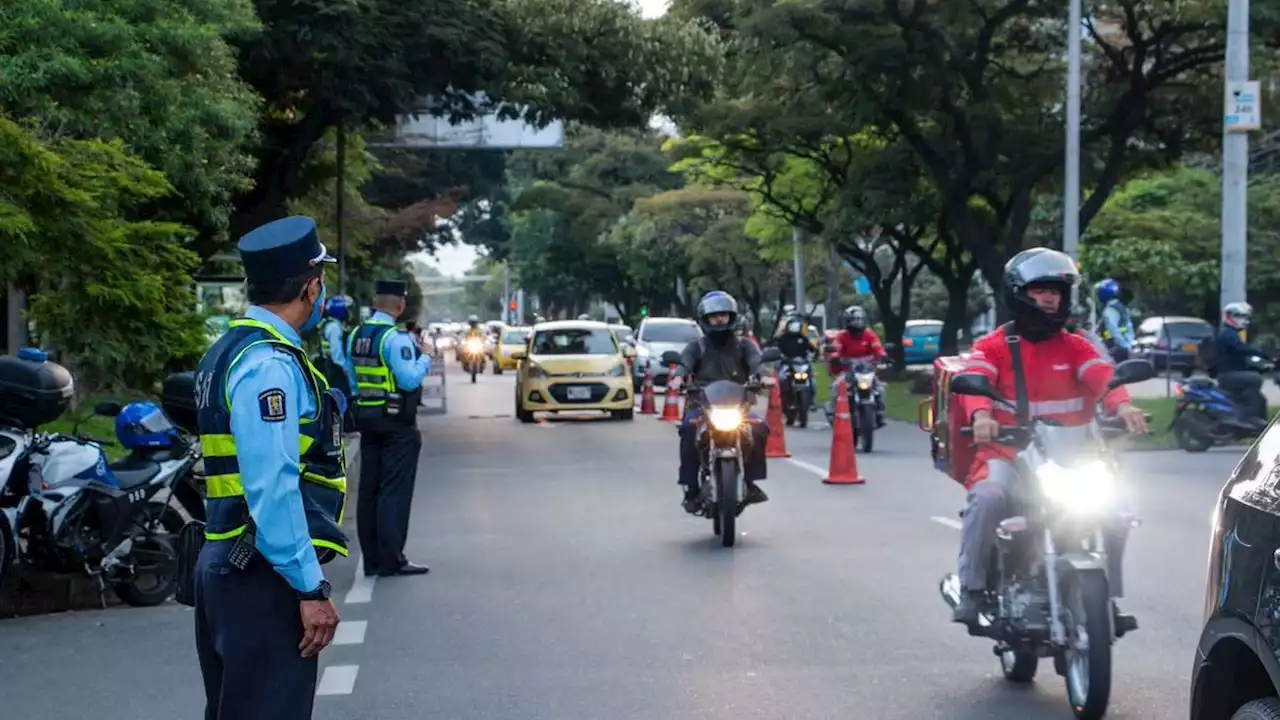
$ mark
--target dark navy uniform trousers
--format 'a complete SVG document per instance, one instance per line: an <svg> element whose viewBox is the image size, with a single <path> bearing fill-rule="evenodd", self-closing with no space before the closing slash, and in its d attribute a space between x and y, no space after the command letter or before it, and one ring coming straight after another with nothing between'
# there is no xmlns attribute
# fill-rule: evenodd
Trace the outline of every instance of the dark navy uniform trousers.
<svg viewBox="0 0 1280 720"><path fill-rule="evenodd" d="M394 573L407 562L403 551L407 541L418 460L422 445L421 433L416 425L386 419L362 420L360 436L360 474L357 493L357 530L366 572Z"/></svg>
<svg viewBox="0 0 1280 720"><path fill-rule="evenodd" d="M197 650L206 692L205 720L311 720L318 673L318 656L302 659L299 647L303 635L297 592L258 554L242 572L226 562L234 541L206 542L197 562L195 622Z"/></svg>

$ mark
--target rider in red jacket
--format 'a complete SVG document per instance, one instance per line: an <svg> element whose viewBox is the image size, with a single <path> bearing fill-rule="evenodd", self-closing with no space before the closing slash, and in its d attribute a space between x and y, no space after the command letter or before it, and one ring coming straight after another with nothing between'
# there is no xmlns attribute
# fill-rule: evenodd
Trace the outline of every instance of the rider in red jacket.
<svg viewBox="0 0 1280 720"><path fill-rule="evenodd" d="M1004 268L1002 299L1013 316L1030 414L1069 426L1086 424L1094 417L1099 399L1107 411L1122 418L1130 432L1146 433L1145 414L1133 406L1124 388L1105 393L1115 367L1087 339L1064 331L1073 290L1080 280L1074 261L1062 253L1041 247L1018 253ZM998 525L1009 513L1009 493L1017 479L1011 460L1017 451L994 443L1001 425L1016 424L1015 414L987 398L955 395L972 421L973 437L980 446L964 486L969 492L963 518L959 567L962 596L952 619L968 625L976 621L982 605L986 579L985 559L990 556ZM1007 340L1009 324L976 341L963 373L983 374L1005 398L1017 399L1013 359ZM1108 528L1106 542L1112 595L1122 597L1120 567L1128 526ZM1136 629L1133 617L1117 615L1117 628Z"/></svg>
<svg viewBox="0 0 1280 720"><path fill-rule="evenodd" d="M842 315L844 329L835 336L831 353L828 359L828 370L832 378L836 378L855 363L860 361L874 364L886 357L886 353L877 335L867 325L867 314L862 307L854 305L845 309ZM877 386L877 425L883 428L885 407L882 390ZM834 413L834 399L829 408L829 413Z"/></svg>

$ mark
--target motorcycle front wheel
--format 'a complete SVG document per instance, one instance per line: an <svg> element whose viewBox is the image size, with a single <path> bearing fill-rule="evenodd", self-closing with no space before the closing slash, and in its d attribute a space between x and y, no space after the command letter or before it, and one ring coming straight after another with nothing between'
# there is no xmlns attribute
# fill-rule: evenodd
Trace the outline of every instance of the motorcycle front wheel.
<svg viewBox="0 0 1280 720"><path fill-rule="evenodd" d="M717 485L717 501L716 514L718 519L722 546L727 547L733 547L736 539L736 520L739 502L738 493L738 469L735 459L729 458L721 458L716 461L715 470L715 481Z"/></svg>
<svg viewBox="0 0 1280 720"><path fill-rule="evenodd" d="M868 453L872 452L874 445L874 435L876 423L875 407L871 405L861 405L858 410L855 436L860 442L862 452Z"/></svg>
<svg viewBox="0 0 1280 720"><path fill-rule="evenodd" d="M137 607L149 607L161 604L174 594L177 584L177 566L176 539L185 523L179 512L169 505L153 502L136 509L131 532L134 544L129 558L135 569L130 579L112 584L112 589L124 603Z"/></svg>
<svg viewBox="0 0 1280 720"><path fill-rule="evenodd" d="M1174 419L1172 431L1177 446L1187 452L1195 453L1207 451L1214 444L1207 427L1207 418L1200 417L1193 413L1183 413Z"/></svg>
<svg viewBox="0 0 1280 720"><path fill-rule="evenodd" d="M1112 609L1105 576L1101 571L1080 572L1066 579L1063 595L1067 609L1067 634L1070 647L1066 651L1065 681L1068 698L1076 718L1083 720L1099 720L1104 717L1109 703L1112 675Z"/></svg>
<svg viewBox="0 0 1280 720"><path fill-rule="evenodd" d="M812 397L808 388L802 388L797 392L796 407L797 423L800 428L807 428L812 401Z"/></svg>

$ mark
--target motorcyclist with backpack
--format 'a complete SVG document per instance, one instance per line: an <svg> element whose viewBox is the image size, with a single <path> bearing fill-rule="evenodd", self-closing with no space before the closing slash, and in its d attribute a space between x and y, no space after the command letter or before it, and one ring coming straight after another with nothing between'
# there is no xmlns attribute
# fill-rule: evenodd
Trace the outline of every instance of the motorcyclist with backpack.
<svg viewBox="0 0 1280 720"><path fill-rule="evenodd" d="M1015 255L1004 267L1002 299L1014 320L975 342L963 372L984 376L1005 397L1015 401L1022 395L1031 417L1051 420L1065 426L1085 425L1093 419L1100 398L1106 411L1122 419L1130 433L1146 433L1146 415L1132 404L1123 386L1107 394L1106 388L1114 373L1114 364L1082 336L1065 332L1071 293L1080 280L1076 265L1068 255L1046 248L1034 248ZM1009 513L1010 496L1019 481L1011 461L1017 450L994 443L1002 425L1017 424L1017 416L985 397L953 396L970 414L974 441L980 446L966 478L967 501L964 513L958 566L962 592L952 621L969 625L977 621L986 584L986 563L994 543L998 525ZM1107 528L1108 576L1113 597L1123 597L1121 563L1128 526ZM1117 613L1117 628L1136 629L1135 619Z"/></svg>
<svg viewBox="0 0 1280 720"><path fill-rule="evenodd" d="M1247 343L1243 338L1251 323L1252 307L1246 302L1233 302L1224 306L1222 323L1215 340L1217 380L1220 388L1238 404L1241 419L1267 420L1267 401L1261 390L1263 380L1261 374L1252 366L1251 357L1256 356L1267 358L1268 354L1260 349Z"/></svg>
<svg viewBox="0 0 1280 720"><path fill-rule="evenodd" d="M1106 278L1095 285L1096 295L1103 308L1099 321L1098 335L1105 344L1116 363L1129 359L1136 337L1131 315L1125 303L1120 299L1121 285L1113 279Z"/></svg>
<svg viewBox="0 0 1280 720"><path fill-rule="evenodd" d="M669 386L678 391L687 376L701 386L723 379L745 385L752 377L759 377L763 385L772 385L773 378L767 375L761 351L752 340L738 337L734 330L738 312L737 301L724 291L711 291L702 298L696 307L696 318L704 336L690 342L684 349ZM684 489L683 507L689 512L697 512L700 459L696 443L696 421L701 411L690 395L680 427L680 456L679 483ZM767 425L753 413L749 416L753 442L745 449L743 473L748 489L745 499L748 504L765 502L769 497L755 484L768 476L765 450L768 434Z"/></svg>

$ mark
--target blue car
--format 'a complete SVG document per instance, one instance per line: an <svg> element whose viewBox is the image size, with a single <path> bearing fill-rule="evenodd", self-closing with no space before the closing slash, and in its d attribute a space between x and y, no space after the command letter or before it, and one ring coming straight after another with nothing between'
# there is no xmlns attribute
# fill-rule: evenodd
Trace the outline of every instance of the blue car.
<svg viewBox="0 0 1280 720"><path fill-rule="evenodd" d="M902 341L905 363L910 364L932 364L939 354L940 343L943 326L943 322L939 320L921 319L921 320L907 320Z"/></svg>

